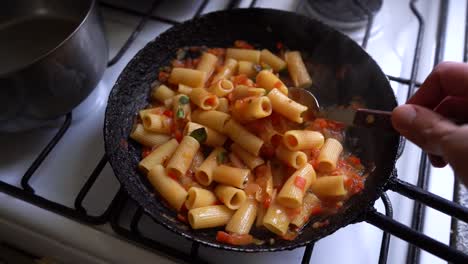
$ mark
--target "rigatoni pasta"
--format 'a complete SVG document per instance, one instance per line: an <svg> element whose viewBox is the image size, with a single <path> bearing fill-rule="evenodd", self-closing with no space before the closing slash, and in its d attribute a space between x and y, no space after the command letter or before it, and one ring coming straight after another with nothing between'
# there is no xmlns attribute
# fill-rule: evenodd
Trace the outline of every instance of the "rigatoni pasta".
<svg viewBox="0 0 468 264"><path fill-rule="evenodd" d="M157 165L151 169L148 174L148 178L153 187L157 190L160 195L175 209L179 211L185 202L187 195L187 191L175 180L167 175L162 165Z"/></svg>
<svg viewBox="0 0 468 264"><path fill-rule="evenodd" d="M225 226L225 231L217 231L216 240L234 245L244 245L255 242L265 243L252 237L252 228L261 227L284 239L293 239L308 221L315 221L335 212L353 195L364 189L365 169L359 158L343 150L342 143L344 126L336 122L302 114L309 108L288 96L287 84L303 87L310 84L311 80L300 52L286 50L281 44L279 53L271 50L257 50L251 45L243 41L236 41L233 48L226 49L220 48L192 47L182 49L170 66L161 68L158 81L153 81L150 104L146 108L138 111L130 138L142 145L142 158L138 165L139 171L146 176L158 194L155 199L164 199L169 206L178 211L178 219L187 219L192 230ZM121 147L129 147L123 140Z"/></svg>
<svg viewBox="0 0 468 264"><path fill-rule="evenodd" d="M243 190L231 186L225 185L221 185L220 183L214 190L214 192L220 201L226 205L229 209L233 209L234 210L239 209L246 200L247 196Z"/></svg>
<svg viewBox="0 0 468 264"><path fill-rule="evenodd" d="M179 145L177 141L178 140L172 139L167 142L163 144L158 147L147 156L140 161L138 166L140 170L144 173L148 173L150 169L157 165L163 165L165 161L167 161L172 155L178 146Z"/></svg>
<svg viewBox="0 0 468 264"><path fill-rule="evenodd" d="M287 65L289 73L294 84L294 86L301 88L309 87L312 83L312 80L302 59L302 57L299 51L291 51L285 53L285 58Z"/></svg>
<svg viewBox="0 0 468 264"><path fill-rule="evenodd" d="M211 206L201 207L189 210L188 213L188 220L192 228L195 229L211 228L226 225L233 215L233 211L223 205L213 205Z"/></svg>

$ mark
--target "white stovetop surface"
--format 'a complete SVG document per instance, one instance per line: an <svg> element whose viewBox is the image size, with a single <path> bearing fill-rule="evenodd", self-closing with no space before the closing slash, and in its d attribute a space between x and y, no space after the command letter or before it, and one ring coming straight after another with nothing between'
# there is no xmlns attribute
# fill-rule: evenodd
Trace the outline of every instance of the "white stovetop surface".
<svg viewBox="0 0 468 264"><path fill-rule="evenodd" d="M169 259L137 245L128 242L114 233L108 225L92 226L81 224L0 193L0 239L40 256L50 256L67 263L173 263ZM168 28L168 24L149 21L143 30L120 61L106 71L104 77L90 97L73 112L74 118L71 127L30 181L32 185L40 195L72 206L73 199L104 153L102 130L107 95L119 74L135 53L156 36ZM417 22L405 1L384 1L383 9L375 19L376 26L367 49L387 74L409 78L416 36ZM345 228L317 242L314 249L311 263L377 263L382 232L366 223L359 223ZM19 179L42 148L54 134L62 120L58 120L39 130L17 134L0 135L0 144L4 150L0 154L0 179L19 186ZM256 263L297 263L301 260L304 248L283 252L259 254L243 254L200 248L201 256L214 262L237 263L241 261ZM426 21L426 29L418 80L422 81L432 67L434 54L436 25L439 0L421 2L419 8ZM112 57L118 51L140 19L110 9L102 8ZM448 33L445 56L446 60L462 60L464 13L464 0L450 1ZM83 204L93 214L100 214L113 197L119 186L108 164ZM445 243L449 242L450 218L429 208L426 212L425 233ZM415 183L419 162L420 152L413 144L408 144L397 165L400 179ZM430 191L452 200L453 186L453 174L449 168L431 170ZM178 243L177 247L188 252L190 243L144 218L140 227L154 239L168 243ZM174 0L171 7L164 3L158 14L183 20L193 16L189 1ZM413 202L396 194L388 192L393 204L395 218L409 225ZM401 263L405 260L407 243L392 236L388 263ZM258 1L257 6L293 10L297 1ZM391 83L401 104L405 101L407 87ZM444 263L439 259L423 251L421 263ZM221 9L227 1L210 1L205 12ZM376 207L383 213L382 203L378 201ZM250 1L242 1L242 6L247 6ZM353 34L358 40L359 34Z"/></svg>

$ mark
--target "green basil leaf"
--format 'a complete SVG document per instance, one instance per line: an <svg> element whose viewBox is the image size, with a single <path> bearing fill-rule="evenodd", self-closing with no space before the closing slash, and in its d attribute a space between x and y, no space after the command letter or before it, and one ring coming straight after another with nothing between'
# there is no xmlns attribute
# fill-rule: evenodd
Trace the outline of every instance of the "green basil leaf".
<svg viewBox="0 0 468 264"><path fill-rule="evenodd" d="M207 138L207 134L205 128L201 127L201 128L196 129L191 132L190 135L192 137L196 139L199 143L203 143L205 142Z"/></svg>
<svg viewBox="0 0 468 264"><path fill-rule="evenodd" d="M227 153L223 151L219 153L218 154L216 158L218 165L223 164L226 162L227 158Z"/></svg>
<svg viewBox="0 0 468 264"><path fill-rule="evenodd" d="M190 101L188 97L188 96L183 95L179 97L179 103L183 105L188 104Z"/></svg>
<svg viewBox="0 0 468 264"><path fill-rule="evenodd" d="M181 108L179 107L176 113L176 117L180 119L185 118L185 113L183 109L184 108Z"/></svg>

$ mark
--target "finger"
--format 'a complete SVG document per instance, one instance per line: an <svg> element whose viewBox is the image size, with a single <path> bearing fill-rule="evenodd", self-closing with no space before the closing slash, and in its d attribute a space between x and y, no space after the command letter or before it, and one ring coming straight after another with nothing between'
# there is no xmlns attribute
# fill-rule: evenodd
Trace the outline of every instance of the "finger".
<svg viewBox="0 0 468 264"><path fill-rule="evenodd" d="M425 151L430 154L443 156L442 146L442 139L447 135L453 132L458 127L446 118L426 108L416 105L406 104L395 108L392 114L392 122L395 129L401 134L419 146Z"/></svg>
<svg viewBox="0 0 468 264"><path fill-rule="evenodd" d="M468 98L468 64L453 62L444 62L438 65L437 65L418 90L408 101L407 103L421 105L431 109L435 108L446 96L455 96Z"/></svg>

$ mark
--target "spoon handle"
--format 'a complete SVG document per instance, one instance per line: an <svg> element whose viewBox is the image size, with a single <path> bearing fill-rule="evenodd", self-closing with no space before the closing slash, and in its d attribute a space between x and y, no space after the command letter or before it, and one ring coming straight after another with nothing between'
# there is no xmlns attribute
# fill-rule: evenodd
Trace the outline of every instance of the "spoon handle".
<svg viewBox="0 0 468 264"><path fill-rule="evenodd" d="M366 127L371 128L380 128L389 131L397 133L393 127L391 117L392 112L388 111L375 110L369 109L361 108L357 109L353 123L358 126Z"/></svg>

